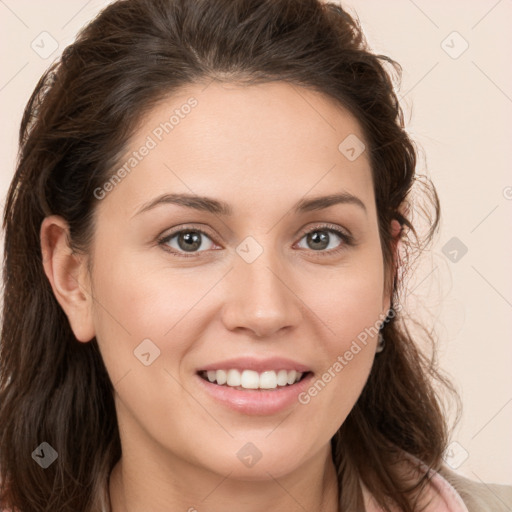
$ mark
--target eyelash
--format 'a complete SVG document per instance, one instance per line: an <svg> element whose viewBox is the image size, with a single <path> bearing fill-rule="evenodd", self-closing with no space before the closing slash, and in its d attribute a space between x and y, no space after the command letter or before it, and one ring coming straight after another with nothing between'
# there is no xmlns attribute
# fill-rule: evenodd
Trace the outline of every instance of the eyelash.
<svg viewBox="0 0 512 512"><path fill-rule="evenodd" d="M339 236L344 242L340 247L326 251L315 251L311 250L316 256L323 257L327 257L336 255L347 249L347 247L354 246L355 244L353 236L340 230L340 229L333 225L329 224L321 224L301 233L299 241L307 235L316 231L325 231L332 232ZM206 236L212 240L212 242L217 243L213 237L203 230L190 226L186 226L178 230L158 239L158 245L163 247L164 250L177 257L185 257L183 258L195 257L203 251L188 254L176 251L175 249L170 249L166 244L177 235L188 232L195 232Z"/></svg>

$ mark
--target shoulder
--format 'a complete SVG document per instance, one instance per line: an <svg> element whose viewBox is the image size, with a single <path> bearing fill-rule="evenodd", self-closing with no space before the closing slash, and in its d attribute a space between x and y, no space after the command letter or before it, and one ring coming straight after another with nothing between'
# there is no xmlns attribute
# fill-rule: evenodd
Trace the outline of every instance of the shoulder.
<svg viewBox="0 0 512 512"><path fill-rule="evenodd" d="M474 481L455 472L444 464L438 471L429 470L428 484L418 497L423 512L510 512L512 508L512 486L486 483ZM404 454L405 458L399 464L399 471L407 481L411 477L410 484L428 470L427 466L421 461L410 454ZM366 512L383 512L381 508L377 505L368 489L362 484L363 497Z"/></svg>
<svg viewBox="0 0 512 512"><path fill-rule="evenodd" d="M439 469L438 474L456 490L464 502L469 512L509 512L512 508L512 486L480 482L472 480L457 473L445 465Z"/></svg>
<svg viewBox="0 0 512 512"><path fill-rule="evenodd" d="M512 508L512 486L474 481L457 473L444 463L437 471L430 469L430 495L434 497L434 501L442 504L447 512L510 512ZM409 460L425 471L427 467L421 461L410 454L406 454ZM440 507L432 510L441 509Z"/></svg>
<svg viewBox="0 0 512 512"><path fill-rule="evenodd" d="M396 468L397 472L406 484L407 487L414 487L421 478L428 472L428 477L410 498L413 499L418 510L425 512L471 512L456 489L437 472L429 468L421 461L408 453L404 453L404 457L396 463ZM385 512L375 501L373 496L362 483L362 489L365 512ZM395 504L389 509L393 512L401 512Z"/></svg>

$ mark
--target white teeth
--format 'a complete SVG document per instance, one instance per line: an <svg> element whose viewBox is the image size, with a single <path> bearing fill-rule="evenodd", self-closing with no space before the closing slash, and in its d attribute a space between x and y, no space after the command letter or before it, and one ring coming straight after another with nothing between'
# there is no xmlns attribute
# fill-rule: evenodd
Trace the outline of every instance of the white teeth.
<svg viewBox="0 0 512 512"><path fill-rule="evenodd" d="M259 387L263 389L275 389L277 386L277 377L275 371L267 371L262 373L259 377Z"/></svg>
<svg viewBox="0 0 512 512"><path fill-rule="evenodd" d="M283 386L287 385L288 381L288 372L285 370L280 370L277 374L277 385L282 386Z"/></svg>
<svg viewBox="0 0 512 512"><path fill-rule="evenodd" d="M236 387L241 385L241 375L239 371L235 369L232 369L227 371L227 385L229 386Z"/></svg>
<svg viewBox="0 0 512 512"><path fill-rule="evenodd" d="M293 371L288 372L288 376L287 381L289 385L293 384L295 382L297 373L295 370L291 370Z"/></svg>
<svg viewBox="0 0 512 512"><path fill-rule="evenodd" d="M240 381L240 385L244 388L249 389L258 389L259 385L259 376L257 372L249 370L244 370L241 375Z"/></svg>
<svg viewBox="0 0 512 512"><path fill-rule="evenodd" d="M218 370L213 372L216 374L216 378L217 384L222 385L224 385L227 381L227 373L223 370Z"/></svg>
<svg viewBox="0 0 512 512"><path fill-rule="evenodd" d="M271 370L260 373L252 370L244 370L241 372L235 369L227 370L209 370L201 374L210 382L237 388L240 387L246 389L274 389L288 385L292 385L303 377L303 373L292 370L279 370L278 372Z"/></svg>

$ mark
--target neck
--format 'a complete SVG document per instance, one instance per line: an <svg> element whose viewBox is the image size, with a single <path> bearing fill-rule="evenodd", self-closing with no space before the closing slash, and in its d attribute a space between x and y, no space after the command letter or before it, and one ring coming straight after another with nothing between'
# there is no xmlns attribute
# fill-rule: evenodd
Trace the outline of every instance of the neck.
<svg viewBox="0 0 512 512"><path fill-rule="evenodd" d="M121 458L115 466L110 477L109 486L111 505L111 512L133 512L141 510L151 510L155 512L174 510L181 510L189 512L223 512L235 503L238 512L253 512L283 510L290 512L338 512L338 486L335 468L330 453L330 444L307 464L289 474L276 479L270 475L268 479L255 481L241 480L213 473L183 461L173 461L174 472L166 474L159 462L145 458L142 464L135 457L128 460Z"/></svg>

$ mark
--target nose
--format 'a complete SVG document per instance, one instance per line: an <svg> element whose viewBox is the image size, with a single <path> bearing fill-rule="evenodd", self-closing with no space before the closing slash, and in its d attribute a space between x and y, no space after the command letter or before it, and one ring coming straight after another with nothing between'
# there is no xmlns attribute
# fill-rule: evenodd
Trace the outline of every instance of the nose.
<svg viewBox="0 0 512 512"><path fill-rule="evenodd" d="M290 272L286 270L284 262L278 262L269 249L264 251L255 261L249 263L242 258L237 256L232 271L226 276L227 282L227 297L222 313L222 320L226 328L230 330L248 330L254 337L269 338L285 328L291 329L299 325L303 317L303 302L297 295L295 291L294 280Z"/></svg>

